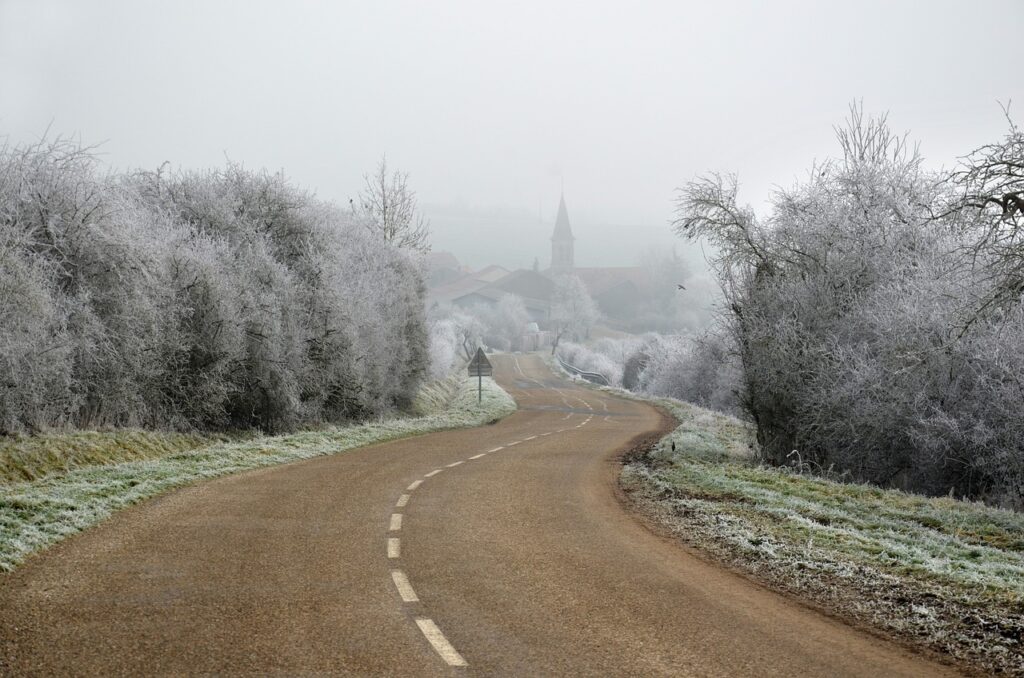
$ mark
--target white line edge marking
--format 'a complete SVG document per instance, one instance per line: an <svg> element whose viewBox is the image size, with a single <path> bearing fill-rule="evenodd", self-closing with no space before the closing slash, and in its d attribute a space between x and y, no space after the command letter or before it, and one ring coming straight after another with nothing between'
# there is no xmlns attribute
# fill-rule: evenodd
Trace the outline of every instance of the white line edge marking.
<svg viewBox="0 0 1024 678"><path fill-rule="evenodd" d="M402 494L397 501L395 507L401 508L406 506L410 498L410 494Z"/></svg>
<svg viewBox="0 0 1024 678"><path fill-rule="evenodd" d="M473 460L478 459L486 455L488 453L481 453L476 455L469 457L470 460Z"/></svg>
<svg viewBox="0 0 1024 678"><path fill-rule="evenodd" d="M413 491L419 487L422 483L424 481L420 480L416 480L407 487L407 491Z"/></svg>
<svg viewBox="0 0 1024 678"><path fill-rule="evenodd" d="M464 461L457 461L447 465L448 468L452 468L455 467L464 463Z"/></svg>
<svg viewBox="0 0 1024 678"><path fill-rule="evenodd" d="M532 440L537 438L539 436L533 435L535 436L531 436L524 439L524 441L527 441Z"/></svg>
<svg viewBox="0 0 1024 678"><path fill-rule="evenodd" d="M506 447L509 447L514 446L519 444L523 441L513 441L515 442L508 443L507 442Z"/></svg>
<svg viewBox="0 0 1024 678"><path fill-rule="evenodd" d="M397 531L401 530L402 524L402 514L392 514L390 520L389 531Z"/></svg>
<svg viewBox="0 0 1024 678"><path fill-rule="evenodd" d="M489 452L487 453L491 453L499 451L505 448L503 447L505 446L500 446L487 451Z"/></svg>
<svg viewBox="0 0 1024 678"><path fill-rule="evenodd" d="M400 545L400 538L388 538L387 543L387 558L394 559L400 558L400 554L401 550Z"/></svg>
<svg viewBox="0 0 1024 678"><path fill-rule="evenodd" d="M448 665L455 666L468 666L467 662L455 649L432 620L428 618L416 618L416 624L435 650Z"/></svg>
<svg viewBox="0 0 1024 678"><path fill-rule="evenodd" d="M442 472L443 469L435 469L435 470L428 473L426 473L424 477L428 478L433 476L441 472Z"/></svg>
<svg viewBox="0 0 1024 678"><path fill-rule="evenodd" d="M414 591L406 575L400 570L391 570L392 578L395 585L403 602L419 602L418 597Z"/></svg>

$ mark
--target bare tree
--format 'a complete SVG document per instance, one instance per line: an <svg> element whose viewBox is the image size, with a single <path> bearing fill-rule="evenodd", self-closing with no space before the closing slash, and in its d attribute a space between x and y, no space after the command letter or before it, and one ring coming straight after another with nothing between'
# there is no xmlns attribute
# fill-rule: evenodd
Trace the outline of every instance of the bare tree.
<svg viewBox="0 0 1024 678"><path fill-rule="evenodd" d="M960 166L950 178L958 190L947 213L954 214L958 225L974 237L973 247L974 261L986 267L992 286L983 300L977 315L981 316L996 308L1019 303L1024 292L1024 132L1014 123L1007 107L1004 112L1009 123L1009 131L1001 142L986 144L963 158Z"/></svg>
<svg viewBox="0 0 1024 678"><path fill-rule="evenodd" d="M358 211L365 218L367 226L374 235L393 245L425 253L429 251L429 224L419 212L415 193L408 186L408 173L397 171L389 173L385 156L373 174L364 175L365 188L359 195Z"/></svg>

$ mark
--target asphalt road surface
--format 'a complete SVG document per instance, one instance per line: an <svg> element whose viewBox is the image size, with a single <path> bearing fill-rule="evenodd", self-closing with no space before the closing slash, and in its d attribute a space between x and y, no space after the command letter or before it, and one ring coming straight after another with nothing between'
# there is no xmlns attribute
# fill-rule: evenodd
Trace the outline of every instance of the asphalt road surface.
<svg viewBox="0 0 1024 678"><path fill-rule="evenodd" d="M572 385L553 376L536 355L495 358L495 377L519 401L520 411L493 426L428 435L210 481L151 500L57 546L0 580L0 673L15 675L152 675L157 674L631 676L867 676L942 675L950 672L897 646L851 628L702 560L697 554L652 533L621 507L616 494L617 454L670 425L654 408Z"/></svg>

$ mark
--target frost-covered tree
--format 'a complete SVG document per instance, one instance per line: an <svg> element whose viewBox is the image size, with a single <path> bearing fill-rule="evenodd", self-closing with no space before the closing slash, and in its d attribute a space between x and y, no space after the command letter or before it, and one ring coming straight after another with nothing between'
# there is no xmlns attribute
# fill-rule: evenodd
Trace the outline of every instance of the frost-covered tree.
<svg viewBox="0 0 1024 678"><path fill-rule="evenodd" d="M57 426L129 425L212 428L245 427L278 430L318 421L341 421L405 406L429 365L420 265L406 252L370 236L352 216L294 187L282 175L248 171L238 165L207 172L139 172L123 176L102 176L88 150L58 139L26 147L0 149L0 426L1 433Z"/></svg>
<svg viewBox="0 0 1024 678"><path fill-rule="evenodd" d="M503 350L516 350L520 340L524 333L529 317L528 313L521 298L512 294L505 294L492 306L482 306L474 309L473 313L485 326L483 340L489 346Z"/></svg>
<svg viewBox="0 0 1024 678"><path fill-rule="evenodd" d="M552 356L556 353L559 342L564 336L578 341L586 336L599 317L599 312L585 285L579 277L571 274L563 274L556 278L551 300L550 323L554 333Z"/></svg>
<svg viewBox="0 0 1024 678"><path fill-rule="evenodd" d="M944 216L951 216L970 242L971 252L985 267L991 279L987 289L982 292L977 311L968 321L984 316L992 310L1019 303L1024 292L1024 133L1010 117L1007 108L1008 132L1002 141L984 145L962 159L960 165L950 178L954 187Z"/></svg>
<svg viewBox="0 0 1024 678"><path fill-rule="evenodd" d="M846 127L836 130L843 156L813 168L807 181L775 195L771 212L763 221L737 202L736 180L712 175L691 183L681 191L676 229L683 235L708 237L720 252L715 262L729 312L727 327L739 356L743 405L757 426L761 452L770 463L788 464L795 449L804 463L845 471L859 479L932 492L994 497L1019 504L1024 465L1024 430L1008 412L1024 402L1024 358L1019 358L1020 314L1011 306L980 318L966 329L963 319L976 311L979 291L986 288L988 262L964 255L973 240L949 213L937 219L938 207L949 203L952 186L923 169L917 151L889 130L884 118L868 119L855 107Z"/></svg>
<svg viewBox="0 0 1024 678"><path fill-rule="evenodd" d="M430 339L429 343L431 374L438 378L446 376L456 365L470 361L478 347L483 346L483 337L488 329L482 320L472 312L448 304L432 306L428 315Z"/></svg>
<svg viewBox="0 0 1024 678"><path fill-rule="evenodd" d="M696 331L710 324L710 301L716 297L714 282L705 276L695 275L691 268L674 250L666 251L662 248L653 247L643 252L639 262L647 277L646 296L635 308L635 315L629 325L636 331L655 331L665 333L673 333L683 330Z"/></svg>
<svg viewBox="0 0 1024 678"><path fill-rule="evenodd" d="M364 190L359 193L357 210L364 220L367 228L378 238L395 246L422 252L429 252L429 224L418 210L415 192L408 185L408 174L399 171L389 172L386 158L382 158L374 173L364 175Z"/></svg>

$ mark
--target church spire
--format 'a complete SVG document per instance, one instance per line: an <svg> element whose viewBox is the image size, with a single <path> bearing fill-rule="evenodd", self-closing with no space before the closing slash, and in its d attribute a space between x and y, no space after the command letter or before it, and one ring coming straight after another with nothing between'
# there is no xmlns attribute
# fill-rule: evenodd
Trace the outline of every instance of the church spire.
<svg viewBox="0 0 1024 678"><path fill-rule="evenodd" d="M571 272L574 267L574 237L571 231L563 192L561 196L552 238L552 249L551 270L555 273L562 273Z"/></svg>

